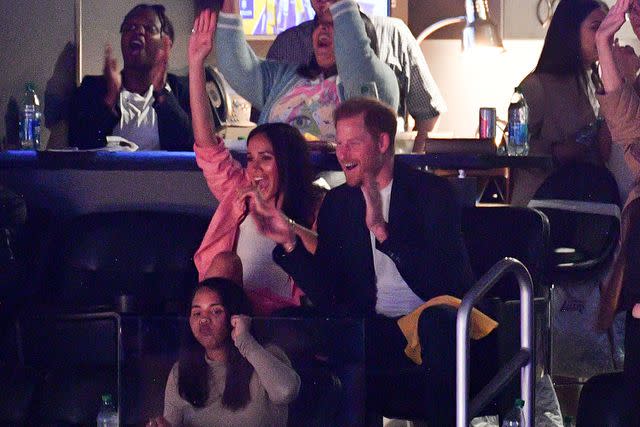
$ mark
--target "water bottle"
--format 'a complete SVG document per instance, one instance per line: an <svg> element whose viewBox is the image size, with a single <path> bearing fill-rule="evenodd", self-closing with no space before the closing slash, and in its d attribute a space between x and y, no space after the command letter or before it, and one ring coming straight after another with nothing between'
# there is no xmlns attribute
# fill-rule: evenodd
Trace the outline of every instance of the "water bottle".
<svg viewBox="0 0 640 427"><path fill-rule="evenodd" d="M524 156L528 154L529 150L528 116L529 110L528 106L520 87L516 87L508 109L508 130L509 136L507 142L507 154L511 156Z"/></svg>
<svg viewBox="0 0 640 427"><path fill-rule="evenodd" d="M118 413L114 404L113 399L111 394L106 393L101 396L102 403L100 410L97 417L97 427L118 427L119 424Z"/></svg>
<svg viewBox="0 0 640 427"><path fill-rule="evenodd" d="M40 123L41 119L40 102L35 91L35 87L33 83L26 83L25 90L20 112L20 127L19 129L21 148L25 150L41 149L40 142Z"/></svg>
<svg viewBox="0 0 640 427"><path fill-rule="evenodd" d="M524 407L524 400L520 399L515 399L514 406L505 417L502 422L501 427L523 427L525 426L522 408Z"/></svg>

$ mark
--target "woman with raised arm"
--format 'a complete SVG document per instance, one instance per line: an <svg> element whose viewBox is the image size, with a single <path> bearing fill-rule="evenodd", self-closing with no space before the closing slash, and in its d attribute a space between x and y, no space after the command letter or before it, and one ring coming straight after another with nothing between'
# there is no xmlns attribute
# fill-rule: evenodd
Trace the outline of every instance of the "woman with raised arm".
<svg viewBox="0 0 640 427"><path fill-rule="evenodd" d="M222 252L236 252L242 261L244 287L253 303L256 314L267 315L280 308L299 306L301 293L289 277L272 259L271 253L275 244L256 231L256 225L244 200L237 199L238 192L249 188L259 194L265 202L282 210L289 220L288 224L310 251L314 252L317 241L315 233L310 230L315 221L320 195L312 185L313 176L309 160L306 142L298 130L284 123L263 124L257 127L249 134L247 145L247 167L243 168L231 155L221 139L214 132L214 124L205 89L204 61L212 50L217 17L211 10L204 9L196 19L189 43L189 73L192 122L195 142L194 149L198 165L203 171L207 184L219 203L210 225L199 248L194 257L200 280L209 277L208 271L215 256Z"/></svg>
<svg viewBox="0 0 640 427"><path fill-rule="evenodd" d="M300 66L258 58L245 40L239 9L238 0L225 0L219 18L216 40L216 52L218 66L231 86L261 112L258 123L279 122L291 124L304 133L309 133L325 141L332 141L336 138L332 115L335 108L341 101L352 97L363 96L377 97L397 111L399 102L399 92L396 78L392 70L376 56L377 42L373 25L362 17L354 0L341 0L330 6L326 12L316 17L312 36L314 55L309 64Z"/></svg>
<svg viewBox="0 0 640 427"><path fill-rule="evenodd" d="M166 384L163 416L149 420L147 427L187 426L194 427L234 427L266 427L287 426L288 406L297 396L300 386L300 379L282 350L274 346L262 347L250 333L251 322L249 304L242 290L235 284L227 279L213 278L200 283L192 298L189 316L190 333L183 337L179 358L171 370Z"/></svg>
<svg viewBox="0 0 640 427"><path fill-rule="evenodd" d="M628 310L625 329L625 355L624 370L627 394L630 398L635 422L630 420L628 425L638 425L640 418L638 411L640 400L640 265L637 261L640 257L640 107L639 88L633 68L628 66L638 59L632 48L619 46L614 36L625 21L625 15L628 11L635 34L640 34L640 6L636 0L618 0L604 19L596 35L596 39L602 75L602 92L598 96L601 108L601 112L608 124L613 143L623 147L625 159L633 176L635 184L628 197L622 212L620 242L611 274L603 284L599 316L599 326L604 329L610 326L616 313L620 311Z"/></svg>

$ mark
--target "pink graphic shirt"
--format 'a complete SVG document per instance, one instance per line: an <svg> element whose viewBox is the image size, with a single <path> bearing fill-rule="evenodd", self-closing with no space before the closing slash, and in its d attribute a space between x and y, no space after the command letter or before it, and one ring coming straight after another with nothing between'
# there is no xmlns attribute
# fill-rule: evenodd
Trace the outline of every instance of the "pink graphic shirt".
<svg viewBox="0 0 640 427"><path fill-rule="evenodd" d="M312 80L300 79L286 95L281 97L274 105L269 116L269 122L280 122L289 124L299 129L301 133L309 133L325 141L335 141L335 127L333 123L333 112L340 102L336 83L337 76L333 76L326 79L322 77Z"/></svg>

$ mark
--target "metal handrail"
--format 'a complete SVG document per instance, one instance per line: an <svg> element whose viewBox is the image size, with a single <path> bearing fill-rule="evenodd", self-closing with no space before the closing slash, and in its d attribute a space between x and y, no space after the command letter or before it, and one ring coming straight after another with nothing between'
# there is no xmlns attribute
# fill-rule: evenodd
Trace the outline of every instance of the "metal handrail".
<svg viewBox="0 0 640 427"><path fill-rule="evenodd" d="M488 272L483 275L465 295L457 312L456 329L456 427L468 427L470 413L475 413L484 407L513 377L519 368L521 373L521 397L525 402L523 410L523 415L526 427L533 426L533 382L534 378L533 363L533 286L531 277L525 266L519 261L513 258L504 258L495 264ZM496 283L500 277L508 273L513 273L517 279L520 291L520 333L521 349L496 375L473 400L470 411L468 406L469 388L469 368L470 364L469 353L470 342L469 337L469 329L472 309Z"/></svg>

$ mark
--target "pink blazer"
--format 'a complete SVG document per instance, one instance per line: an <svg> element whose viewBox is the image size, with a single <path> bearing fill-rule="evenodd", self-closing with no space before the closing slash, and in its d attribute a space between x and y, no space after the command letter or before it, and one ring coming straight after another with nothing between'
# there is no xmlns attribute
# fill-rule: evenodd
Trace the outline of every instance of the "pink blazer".
<svg viewBox="0 0 640 427"><path fill-rule="evenodd" d="M237 190L249 184L245 169L233 158L219 136L217 144L209 144L205 146L193 145L197 164L202 170L208 186L212 193L219 203L201 244L194 256L194 262L199 274L199 281L206 279L206 274L214 257L220 252L235 252L238 238L239 226L244 219L244 212L234 201L237 194ZM247 292L253 306L255 315L269 315L278 309L300 305L300 297L305 294L289 279L291 290L289 297L283 297L273 293L267 287Z"/></svg>

